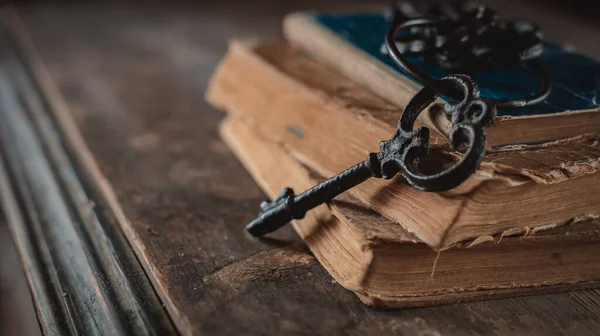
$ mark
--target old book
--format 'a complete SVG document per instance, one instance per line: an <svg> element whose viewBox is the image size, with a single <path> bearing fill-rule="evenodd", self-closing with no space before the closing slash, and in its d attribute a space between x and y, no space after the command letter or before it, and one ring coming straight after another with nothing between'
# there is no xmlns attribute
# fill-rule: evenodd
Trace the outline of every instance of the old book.
<svg viewBox="0 0 600 336"><path fill-rule="evenodd" d="M400 226L434 249L443 249L468 239L490 240L491 236L541 230L546 228L600 216L600 174L596 173L600 165L600 146L596 140L580 140L552 145L542 145L519 151L515 150L488 153L479 171L459 187L444 193L430 193L419 191L405 184L399 176L391 181L371 179L350 190L351 194ZM212 104L233 114L240 115L254 123L272 140L282 143L292 155L322 176L331 176L365 159L368 153L377 151L379 141L387 139L392 135L400 111L360 86L306 57L285 43L265 43L253 45L235 42L214 75L206 97ZM458 154L441 145L432 146L432 153L450 163Z"/></svg>
<svg viewBox="0 0 600 336"><path fill-rule="evenodd" d="M354 198L346 195L337 198L327 205L322 205L302 219L293 223L295 229L306 242L319 261L342 286L353 291L367 304L390 307L418 306L502 297L587 287L597 285L596 279L600 278L600 257L597 252L600 245L600 223L596 220L578 223L533 234L508 237L497 236L495 240L464 242L444 251L436 252L411 233L376 213ZM221 125L221 135L265 192L273 198L287 185L302 191L321 179L287 153L284 147L263 136L239 117L229 116Z"/></svg>
<svg viewBox="0 0 600 336"><path fill-rule="evenodd" d="M404 106L421 86L398 70L381 48L385 34L390 24L389 16L384 12L365 13L295 13L287 16L284 21L284 32L287 39L311 55L387 100L399 106ZM598 134L600 129L600 103L597 98L597 79L600 75L600 62L556 43L546 42L540 61L548 73L552 84L551 94L542 104L526 108L498 110L498 118L487 132L489 146L536 144L588 134ZM527 97L539 89L540 76L522 66L496 68L473 74L475 79L480 85L482 96L503 99ZM439 107L435 105L420 117L425 124L447 135L451 125ZM416 59L410 59L422 70L437 78L448 74L443 69Z"/></svg>

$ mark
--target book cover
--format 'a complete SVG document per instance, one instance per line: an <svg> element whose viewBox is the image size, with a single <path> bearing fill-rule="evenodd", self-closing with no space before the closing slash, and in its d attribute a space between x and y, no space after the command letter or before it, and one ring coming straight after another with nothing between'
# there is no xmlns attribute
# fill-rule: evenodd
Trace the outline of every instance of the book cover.
<svg viewBox="0 0 600 336"><path fill-rule="evenodd" d="M552 89L550 96L541 105L516 109L500 109L497 116L528 116L586 110L598 110L600 103L598 97L600 93L600 62L563 45L547 41L540 59L550 78ZM383 11L370 13L318 13L308 14L310 18L353 46L363 51L400 74L405 76L395 65L391 59L381 51L385 34L389 27L391 19L390 13ZM480 86L482 96L497 99L512 99L526 97L538 91L540 84L539 74L524 66L512 66L491 69L471 74ZM437 79L449 74L438 65L422 61L421 57L409 57L410 61L423 71Z"/></svg>

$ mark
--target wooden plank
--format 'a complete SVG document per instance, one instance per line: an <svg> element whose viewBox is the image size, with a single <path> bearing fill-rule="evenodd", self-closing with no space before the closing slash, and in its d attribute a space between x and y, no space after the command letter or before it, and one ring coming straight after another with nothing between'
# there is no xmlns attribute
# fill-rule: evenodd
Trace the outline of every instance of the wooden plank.
<svg viewBox="0 0 600 336"><path fill-rule="evenodd" d="M6 29L2 26L0 48L0 184L2 206L7 214L8 222L25 267L28 280L36 305L39 320L43 333L49 335L168 335L176 333L167 315L110 213L106 212L101 198L96 196L74 165L47 107L45 97L41 95L19 56Z"/></svg>
<svg viewBox="0 0 600 336"><path fill-rule="evenodd" d="M564 333L592 334L600 328L598 291L586 291L401 311L380 311L365 307L354 295L335 284L288 227L265 241L253 239L242 228L256 213L259 202L266 198L217 135L216 128L222 116L201 101L206 82L220 56L225 53L227 36L278 35L280 14L308 6L326 5L286 2L275 7L268 3L251 3L225 7L218 4L179 9L145 8L143 12L129 8L76 6L32 8L26 12L26 20L33 32L34 39L50 69L50 79L56 82L66 104L55 110L61 120L72 117L89 149L89 154L79 153L81 157L94 156L99 170L87 173L96 176L98 184L111 185L106 191L125 216L118 221L182 334L237 334L254 335L291 333L323 335L340 334L475 334L509 333L554 335Z"/></svg>
<svg viewBox="0 0 600 336"><path fill-rule="evenodd" d="M37 322L36 311L32 299L32 295L25 275L24 268L11 235L5 215L0 206L0 253L2 256L2 261L0 264L0 335L42 336L40 326Z"/></svg>

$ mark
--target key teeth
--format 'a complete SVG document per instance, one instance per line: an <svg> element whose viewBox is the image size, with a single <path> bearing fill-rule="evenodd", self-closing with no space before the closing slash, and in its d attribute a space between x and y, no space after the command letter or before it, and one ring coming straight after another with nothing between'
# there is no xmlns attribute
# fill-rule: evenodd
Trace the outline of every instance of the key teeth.
<svg viewBox="0 0 600 336"><path fill-rule="evenodd" d="M260 211L261 213L267 211L271 205L271 202L267 201L262 201L260 204Z"/></svg>
<svg viewBox="0 0 600 336"><path fill-rule="evenodd" d="M278 204L283 203L286 211L292 216L292 219L301 219L305 217L306 211L296 207L294 190L288 187L284 189L284 190L280 196L278 196Z"/></svg>
<svg viewBox="0 0 600 336"><path fill-rule="evenodd" d="M283 200L289 196L294 196L294 192L292 188L286 187L279 196L278 195L274 201L279 202Z"/></svg>
<svg viewBox="0 0 600 336"><path fill-rule="evenodd" d="M281 194L276 197L271 201L265 201L261 202L260 207L260 212L261 214L270 210L274 208L278 205L286 201L290 196L294 197L294 192L292 188L286 187L282 192Z"/></svg>
<svg viewBox="0 0 600 336"><path fill-rule="evenodd" d="M286 224L291 220L295 218L301 218L304 216L304 212L300 213L295 213L294 203L295 197L293 189L289 188L285 188L281 194L274 198L272 202L264 201L259 205L261 210L259 216L246 226L247 231L254 237L259 237L274 231Z"/></svg>

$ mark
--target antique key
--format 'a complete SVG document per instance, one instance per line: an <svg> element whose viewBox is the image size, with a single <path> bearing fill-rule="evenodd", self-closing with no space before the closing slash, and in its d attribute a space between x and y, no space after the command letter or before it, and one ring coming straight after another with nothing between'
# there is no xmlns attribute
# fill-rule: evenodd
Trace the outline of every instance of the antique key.
<svg viewBox="0 0 600 336"><path fill-rule="evenodd" d="M446 103L444 109L453 126L449 136L450 143L455 148L468 143L469 148L459 161L453 166L439 173L428 175L421 173L418 166L419 160L427 154L429 145L429 129L424 127L413 130L414 123L420 113L438 97L438 93L426 87L420 90L404 109L395 133L391 139L380 143L380 152L369 154L365 160L296 196L291 188L286 188L283 193L271 202L262 202L260 216L247 225L247 230L254 236L260 236L276 230L290 221L303 218L307 211L329 200L372 177L390 179L400 172L407 182L420 190L435 191L450 189L460 184L476 171L483 157L486 147L485 128L493 122L496 114L496 107L490 100L479 98L479 90L475 82L468 75L451 75L440 79L441 84L449 86L462 93L463 99L457 103Z"/></svg>
<svg viewBox="0 0 600 336"><path fill-rule="evenodd" d="M260 236L275 230L292 220L303 218L306 212L372 177L389 179L400 173L409 184L418 189L428 191L442 191L458 186L477 170L485 154L486 146L485 128L492 124L496 115L496 108L517 108L539 104L547 98L551 90L551 84L547 74L537 57L541 54L543 47L537 26L524 22L500 21L492 11L483 6L469 7L449 7L441 2L436 2L419 18L413 18L405 6L395 7L395 16L385 37L384 50L403 73L422 84L424 88L417 93L402 112L396 131L391 139L380 143L380 152L370 153L365 160L306 191L298 196L289 188L271 202L262 202L260 215L246 227L253 236ZM409 62L402 52L413 56L419 55L449 70L473 71L494 66L524 64L540 75L540 89L529 97L501 100L479 97L479 88L471 77L465 74L455 74L439 79L431 77ZM468 148L459 161L449 168L434 174L423 174L419 168L419 160L428 154L429 146L429 130L425 127L412 130L419 114L440 95L450 100L443 106L452 126L449 136L450 143L455 149L468 144Z"/></svg>

